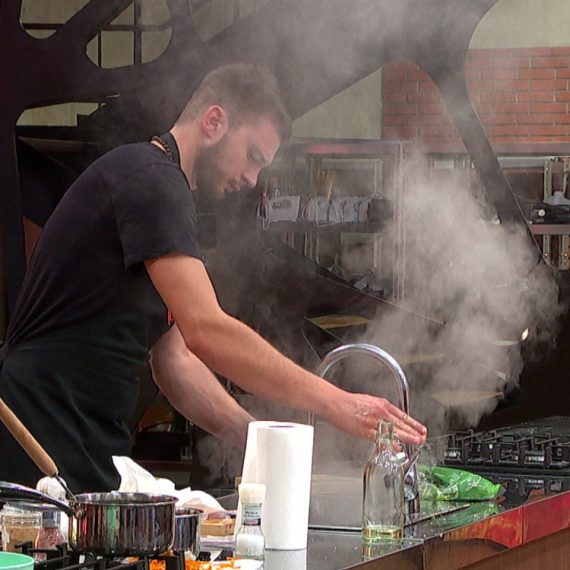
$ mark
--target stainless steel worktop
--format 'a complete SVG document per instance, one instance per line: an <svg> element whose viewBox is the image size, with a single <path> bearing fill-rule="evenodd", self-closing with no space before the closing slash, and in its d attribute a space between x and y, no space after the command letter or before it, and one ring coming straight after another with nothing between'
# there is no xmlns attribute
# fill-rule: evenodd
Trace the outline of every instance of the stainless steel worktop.
<svg viewBox="0 0 570 570"><path fill-rule="evenodd" d="M531 479L497 476L496 481L503 484L505 491L497 500L470 503L468 507L406 527L405 537L398 549L369 551L363 546L358 530L316 529L314 522L323 522L323 506L328 503L322 494L313 495L311 504L312 522L307 550L294 553L267 553L264 570L339 570L358 569L379 570L391 568L418 570L455 570L490 559L494 556L546 538L570 527L570 494L567 481ZM345 508L341 523L346 524L358 509L357 496L351 496L350 485L343 492L329 497L334 509ZM439 508L448 508L452 505L439 503ZM423 512L429 509L428 503L424 503Z"/></svg>

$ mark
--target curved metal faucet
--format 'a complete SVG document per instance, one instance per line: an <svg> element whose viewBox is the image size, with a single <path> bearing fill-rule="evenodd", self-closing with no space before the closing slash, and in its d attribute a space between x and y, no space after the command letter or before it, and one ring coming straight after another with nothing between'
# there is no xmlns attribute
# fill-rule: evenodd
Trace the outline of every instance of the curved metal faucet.
<svg viewBox="0 0 570 570"><path fill-rule="evenodd" d="M326 374L333 365L347 357L361 355L371 357L382 364L386 365L398 381L399 391L399 407L409 416L409 385L403 369L391 355L377 346L368 344L350 344L338 347L325 355L314 370L315 374L324 378ZM406 478L406 512L410 515L420 512L420 502L417 481L417 472L414 464L408 472ZM404 447L408 456L411 456L411 445L404 442ZM314 426L315 422L315 414L309 413L309 423Z"/></svg>

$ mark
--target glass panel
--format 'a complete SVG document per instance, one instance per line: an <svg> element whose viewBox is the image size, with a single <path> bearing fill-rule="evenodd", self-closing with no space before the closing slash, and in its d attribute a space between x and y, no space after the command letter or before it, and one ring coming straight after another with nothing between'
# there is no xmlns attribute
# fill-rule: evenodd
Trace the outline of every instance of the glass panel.
<svg viewBox="0 0 570 570"><path fill-rule="evenodd" d="M18 126L26 125L45 126L77 126L77 115L89 115L98 108L98 104L94 103L66 103L64 104L52 105L39 108L29 109L23 112L18 121Z"/></svg>
<svg viewBox="0 0 570 570"><path fill-rule="evenodd" d="M43 38L51 36L56 30L58 26L65 23L87 4L90 0L54 0L38 2L37 0L22 0L21 13L21 23L29 35L38 38ZM50 24L54 24L54 28L49 28Z"/></svg>
<svg viewBox="0 0 570 570"><path fill-rule="evenodd" d="M134 62L134 32L105 31L101 33L101 67L106 68L112 68L132 65Z"/></svg>
<svg viewBox="0 0 570 570"><path fill-rule="evenodd" d="M171 35L171 29L167 28L166 30L157 32L142 32L142 63L146 63L158 58L166 49L170 41Z"/></svg>

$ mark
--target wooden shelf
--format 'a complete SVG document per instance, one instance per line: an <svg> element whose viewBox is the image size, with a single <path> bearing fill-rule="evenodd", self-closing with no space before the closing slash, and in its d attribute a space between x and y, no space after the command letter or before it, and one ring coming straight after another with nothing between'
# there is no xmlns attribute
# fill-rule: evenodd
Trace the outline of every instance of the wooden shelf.
<svg viewBox="0 0 570 570"><path fill-rule="evenodd" d="M537 235L570 235L570 224L530 224L529 227L532 234Z"/></svg>
<svg viewBox="0 0 570 570"><path fill-rule="evenodd" d="M322 222L316 224L310 221L301 220L299 221L279 221L268 224L263 231L283 232L306 233L338 232L347 233L376 233L382 229L385 223L381 222Z"/></svg>

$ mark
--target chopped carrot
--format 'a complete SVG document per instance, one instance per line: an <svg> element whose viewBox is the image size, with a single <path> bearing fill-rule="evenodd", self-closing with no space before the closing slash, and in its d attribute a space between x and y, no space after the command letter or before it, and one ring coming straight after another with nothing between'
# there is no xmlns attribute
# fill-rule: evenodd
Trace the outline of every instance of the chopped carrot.
<svg viewBox="0 0 570 570"><path fill-rule="evenodd" d="M226 561L220 562L210 562L190 560L185 560L185 570L200 570L235 569L235 562L239 559L231 558Z"/></svg>
<svg viewBox="0 0 570 570"><path fill-rule="evenodd" d="M150 563L150 570L166 570L166 562L163 560L151 560Z"/></svg>

